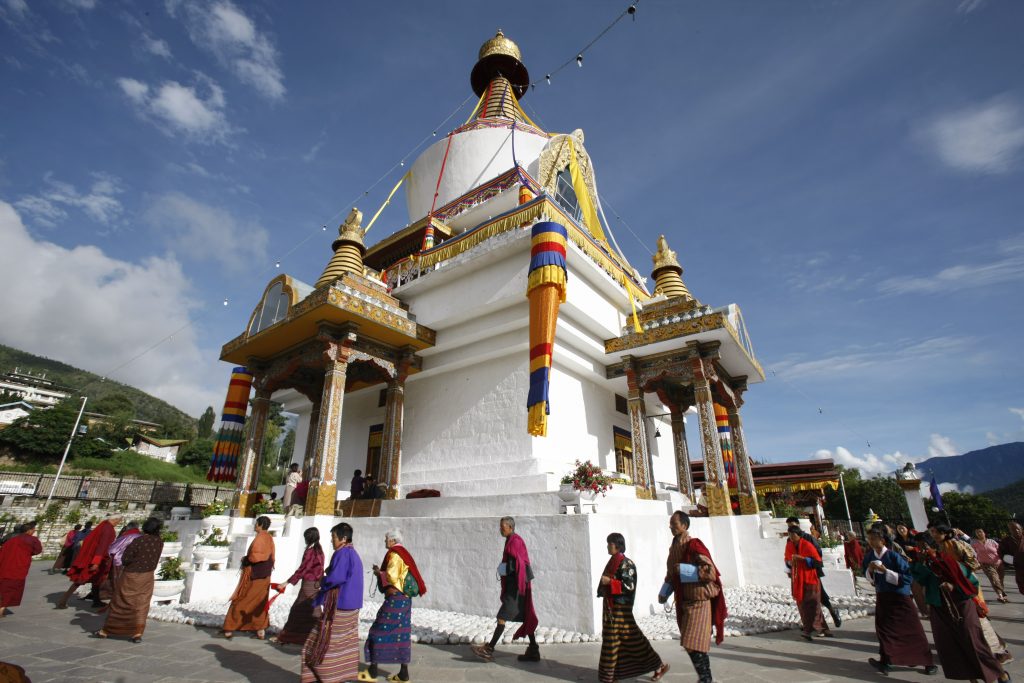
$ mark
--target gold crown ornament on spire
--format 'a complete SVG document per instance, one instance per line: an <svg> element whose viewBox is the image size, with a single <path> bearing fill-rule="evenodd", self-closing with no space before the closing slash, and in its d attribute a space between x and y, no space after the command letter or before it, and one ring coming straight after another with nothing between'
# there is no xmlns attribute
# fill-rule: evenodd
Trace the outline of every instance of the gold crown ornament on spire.
<svg viewBox="0 0 1024 683"><path fill-rule="evenodd" d="M522 99L528 89L530 81L528 71L521 61L522 56L518 46L498 29L496 35L484 43L479 50L478 60L471 73L471 84L475 93L479 96L485 92L493 79L503 77L508 80L517 99Z"/></svg>
<svg viewBox="0 0 1024 683"><path fill-rule="evenodd" d="M656 281L655 294L659 293L669 297L680 297L697 305L700 303L690 294L681 277L683 270L678 261L676 252L669 248L664 235L660 235L657 243L658 247L657 253L653 256L654 268L652 275Z"/></svg>
<svg viewBox="0 0 1024 683"><path fill-rule="evenodd" d="M331 244L334 254L315 286L318 288L339 278L345 272L351 272L361 276L364 272L363 259L366 250L363 240L364 232L361 227L362 214L357 208L353 208L343 224L339 228L339 237Z"/></svg>

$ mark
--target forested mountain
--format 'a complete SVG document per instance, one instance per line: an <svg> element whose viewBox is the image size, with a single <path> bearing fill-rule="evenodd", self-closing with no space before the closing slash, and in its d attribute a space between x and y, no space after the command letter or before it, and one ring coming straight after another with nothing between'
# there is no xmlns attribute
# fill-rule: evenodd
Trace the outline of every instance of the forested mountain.
<svg viewBox="0 0 1024 683"><path fill-rule="evenodd" d="M1010 482L1014 482L1024 478L1024 442L1014 442L989 447L954 456L930 458L915 465L929 480L933 473L937 482L950 482L958 484L962 491L968 486L973 487L974 493L985 492L1005 486Z"/></svg>

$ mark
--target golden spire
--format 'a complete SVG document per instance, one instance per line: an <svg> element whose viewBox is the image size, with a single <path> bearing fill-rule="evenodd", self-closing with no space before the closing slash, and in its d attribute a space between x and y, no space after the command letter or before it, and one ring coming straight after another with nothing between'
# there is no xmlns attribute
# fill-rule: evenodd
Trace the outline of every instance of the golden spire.
<svg viewBox="0 0 1024 683"><path fill-rule="evenodd" d="M655 294L661 293L667 297L681 297L685 300L696 305L701 305L689 292L681 277L683 270L678 261L676 252L669 248L664 235L660 235L658 242L658 252L653 256L654 268L652 275L656 281Z"/></svg>
<svg viewBox="0 0 1024 683"><path fill-rule="evenodd" d="M486 100L492 99L495 89L491 83L497 79L503 80L506 88L510 88L509 94L513 94L518 100L523 98L530 84L528 71L521 61L522 56L517 44L505 37L500 28L494 37L485 42L480 49L477 62L471 73L471 84L474 91L480 97L490 88L493 95Z"/></svg>
<svg viewBox="0 0 1024 683"><path fill-rule="evenodd" d="M364 271L363 256L366 250L363 240L363 231L361 227L362 213L354 207L339 229L339 236L332 244L334 254L320 277L317 281L315 287L319 288L336 280L345 272L351 272L362 276Z"/></svg>

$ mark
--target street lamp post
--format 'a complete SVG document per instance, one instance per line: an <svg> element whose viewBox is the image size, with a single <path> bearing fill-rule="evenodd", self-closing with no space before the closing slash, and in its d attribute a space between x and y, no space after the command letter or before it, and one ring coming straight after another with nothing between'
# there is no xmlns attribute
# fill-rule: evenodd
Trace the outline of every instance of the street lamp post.
<svg viewBox="0 0 1024 683"><path fill-rule="evenodd" d="M65 463L74 437L77 432L80 421L87 401L87 397L83 397L82 403L77 417L75 423L68 440L57 472L54 479L48 496L45 504L48 506L52 498L58 481Z"/></svg>
<svg viewBox="0 0 1024 683"><path fill-rule="evenodd" d="M840 484L843 495L845 511L846 511L847 519L850 531L852 531L852 521L846 493L845 489L845 485L842 470L839 474L840 478Z"/></svg>

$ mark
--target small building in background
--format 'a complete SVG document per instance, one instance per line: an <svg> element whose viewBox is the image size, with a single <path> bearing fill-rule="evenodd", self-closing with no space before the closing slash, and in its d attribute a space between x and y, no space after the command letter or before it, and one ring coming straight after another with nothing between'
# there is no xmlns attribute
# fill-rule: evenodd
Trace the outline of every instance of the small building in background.
<svg viewBox="0 0 1024 683"><path fill-rule="evenodd" d="M131 449L143 455L156 459L175 464L178 450L189 441L182 439L159 439L151 437L145 434L138 434L133 438Z"/></svg>
<svg viewBox="0 0 1024 683"><path fill-rule="evenodd" d="M71 395L71 390L47 379L45 373L38 375L34 375L29 372L22 372L16 367L13 371L0 374L0 392L20 397L21 399L38 407L52 407Z"/></svg>
<svg viewBox="0 0 1024 683"><path fill-rule="evenodd" d="M0 429L5 428L16 420L29 414L36 407L26 401L23 400L0 404Z"/></svg>

